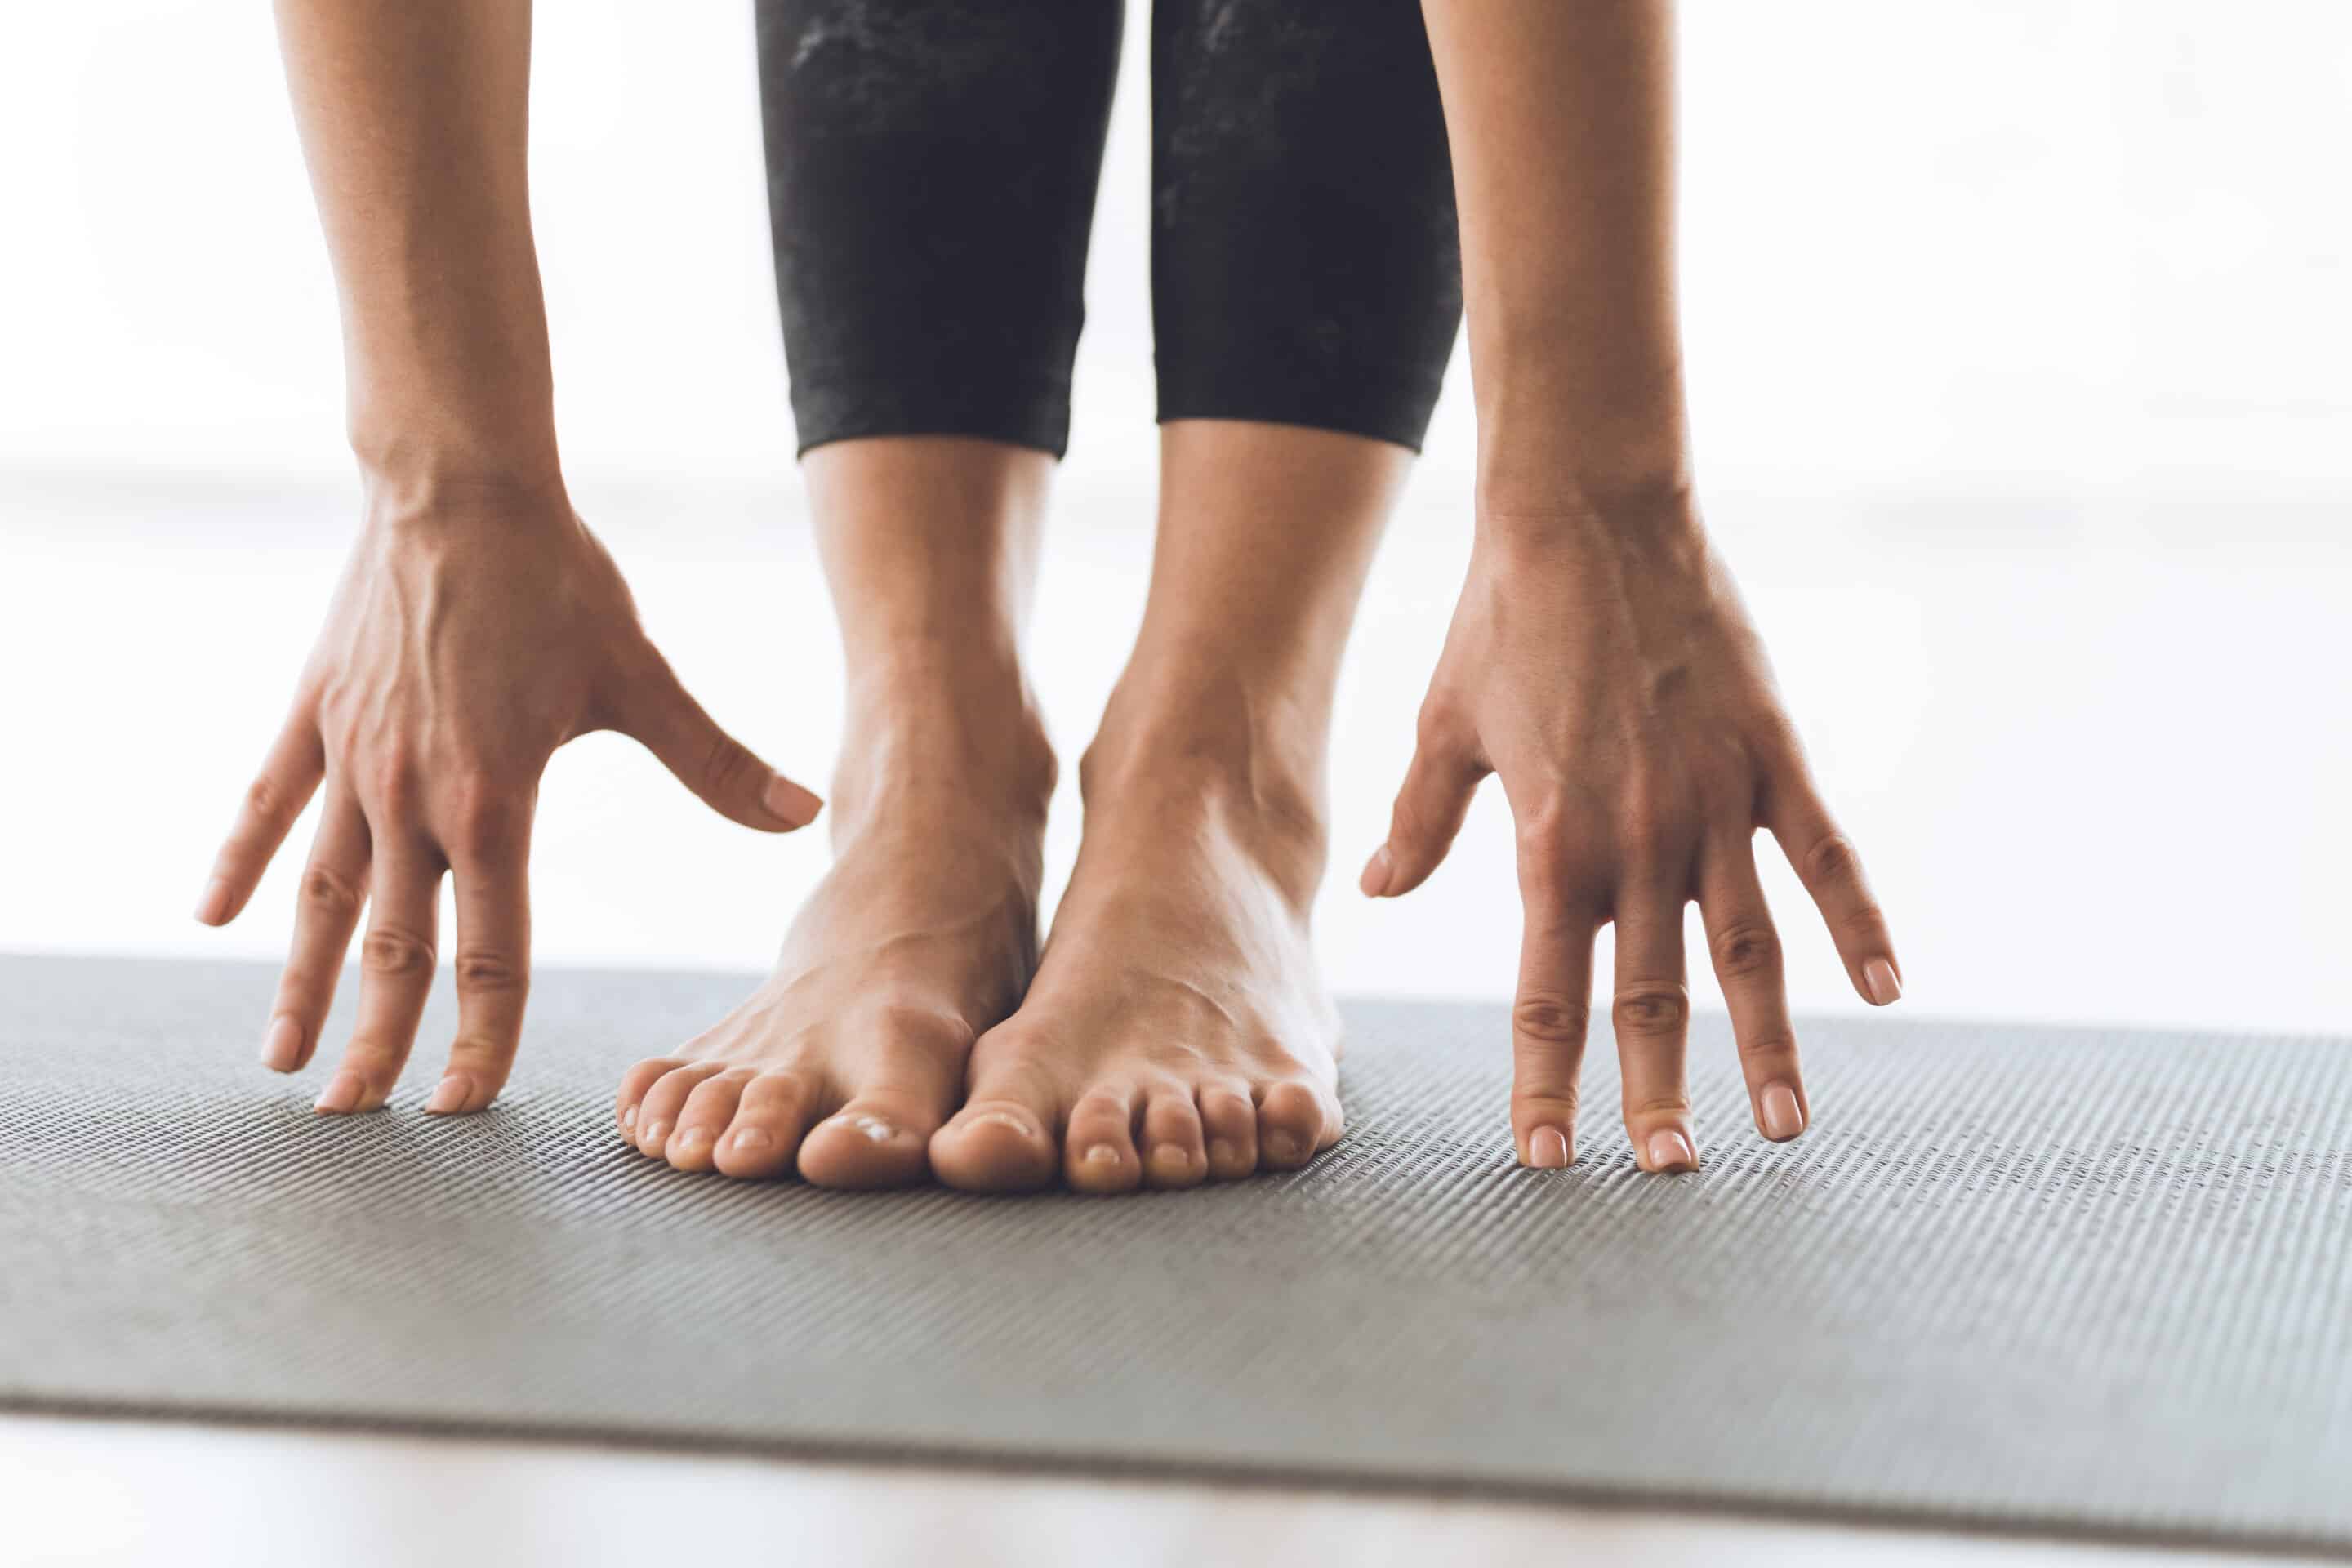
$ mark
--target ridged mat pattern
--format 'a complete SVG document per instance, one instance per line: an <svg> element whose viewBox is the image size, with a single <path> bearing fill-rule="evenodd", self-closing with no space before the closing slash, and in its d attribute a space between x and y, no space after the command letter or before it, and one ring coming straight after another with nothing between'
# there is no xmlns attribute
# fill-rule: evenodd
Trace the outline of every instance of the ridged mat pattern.
<svg viewBox="0 0 2352 1568"><path fill-rule="evenodd" d="M543 973L521 1068L493 1113L454 1122L422 1116L425 1069L384 1113L337 1121L308 1112L320 1070L289 1083L254 1063L274 973L264 966L0 958L0 1404L527 1429L821 1451L1267 1474L2352 1549L2352 1048L2347 1043L1838 1019L1802 1033L1817 1127L1787 1148L1752 1133L1723 1022L1702 1018L1694 1045L1703 1174L1641 1177L1612 1115L1618 1089L1606 1044L1591 1052L1581 1163L1565 1173L1516 1169L1504 1121L1508 1048L1499 1007L1360 1004L1349 1009L1346 1142L1303 1174L1128 1200L844 1194L678 1174L623 1152L609 1116L615 1075L718 1016L746 984L728 976ZM452 1017L444 994L425 1026L434 1062Z"/></svg>

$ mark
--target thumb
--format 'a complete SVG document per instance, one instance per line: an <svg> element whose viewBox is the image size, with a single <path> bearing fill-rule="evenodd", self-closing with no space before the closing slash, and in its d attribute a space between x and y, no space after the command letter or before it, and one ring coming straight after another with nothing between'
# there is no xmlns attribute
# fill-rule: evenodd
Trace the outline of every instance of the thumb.
<svg viewBox="0 0 2352 1568"><path fill-rule="evenodd" d="M1442 862L1458 834L1476 786L1487 770L1465 757L1448 752L1437 752L1425 744L1417 750L1394 805L1388 839L1371 857L1360 878L1360 889L1370 897L1396 897L1419 886Z"/></svg>
<svg viewBox="0 0 2352 1568"><path fill-rule="evenodd" d="M815 817L824 804L819 796L772 770L746 746L724 731L686 689L665 661L656 655L651 670L639 680L635 699L614 727L639 741L686 786L723 816L744 826L772 833L804 826Z"/></svg>

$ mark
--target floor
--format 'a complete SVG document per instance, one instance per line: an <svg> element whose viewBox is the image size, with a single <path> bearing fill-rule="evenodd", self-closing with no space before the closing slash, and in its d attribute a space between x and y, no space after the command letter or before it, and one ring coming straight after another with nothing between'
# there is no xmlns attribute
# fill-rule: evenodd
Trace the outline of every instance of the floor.
<svg viewBox="0 0 2352 1568"><path fill-rule="evenodd" d="M178 1568L310 1568L326 1548L341 1568L396 1568L469 1563L823 1563L831 1567L944 1561L974 1568L1200 1568L1205 1564L1343 1563L1360 1566L1601 1562L1679 1568L1734 1563L1751 1568L2194 1568L2281 1558L1879 1530L1734 1517L1392 1496L626 1452L563 1446L58 1418L0 1418L0 1473L12 1478L11 1559L46 1568L100 1568L168 1561Z"/></svg>

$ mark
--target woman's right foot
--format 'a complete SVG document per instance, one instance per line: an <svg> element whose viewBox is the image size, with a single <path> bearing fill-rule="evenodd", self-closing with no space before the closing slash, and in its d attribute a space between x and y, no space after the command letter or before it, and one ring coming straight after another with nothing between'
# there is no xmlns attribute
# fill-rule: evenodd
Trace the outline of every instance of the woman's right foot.
<svg viewBox="0 0 2352 1568"><path fill-rule="evenodd" d="M1055 768L1043 731L1021 694L992 702L954 688L953 678L902 704L848 750L832 796L835 864L793 922L773 975L730 1015L671 1054L640 1062L623 1078L615 1107L622 1135L639 1151L680 1169L758 1179L793 1172L821 1186L869 1187L912 1184L929 1177L929 1139L961 1105L971 1045L1017 1006L1037 963L1036 910L1045 820Z"/></svg>

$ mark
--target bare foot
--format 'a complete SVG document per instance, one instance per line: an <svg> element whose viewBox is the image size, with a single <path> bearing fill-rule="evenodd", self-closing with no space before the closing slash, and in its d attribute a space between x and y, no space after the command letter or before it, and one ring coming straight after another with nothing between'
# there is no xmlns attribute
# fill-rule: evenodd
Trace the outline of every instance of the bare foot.
<svg viewBox="0 0 2352 1568"><path fill-rule="evenodd" d="M1132 744L1097 742L1085 763L1086 829L1078 862L1038 972L1017 1014L982 1035L971 1056L969 1101L931 1142L931 1168L948 1184L986 1192L1038 1188L1061 1173L1072 1187L1095 1193L1184 1185L1301 1166L1339 1137L1342 1121L1337 1094L1338 1012L1318 979L1307 918L1325 853L1318 789L1281 783L1283 770L1209 724L1193 736L1154 728L1155 739Z"/></svg>
<svg viewBox="0 0 2352 1568"><path fill-rule="evenodd" d="M773 975L725 1019L671 1055L641 1062L624 1077L615 1106L622 1132L639 1151L680 1169L760 1179L796 1169L809 1182L836 1188L900 1185L927 1178L927 1142L961 1100L973 1040L1013 1011L1034 969L1042 832L1055 770L1042 731L1025 710L989 718L974 703L941 690L902 707L911 717L852 748L835 789L835 865L793 923Z"/></svg>

